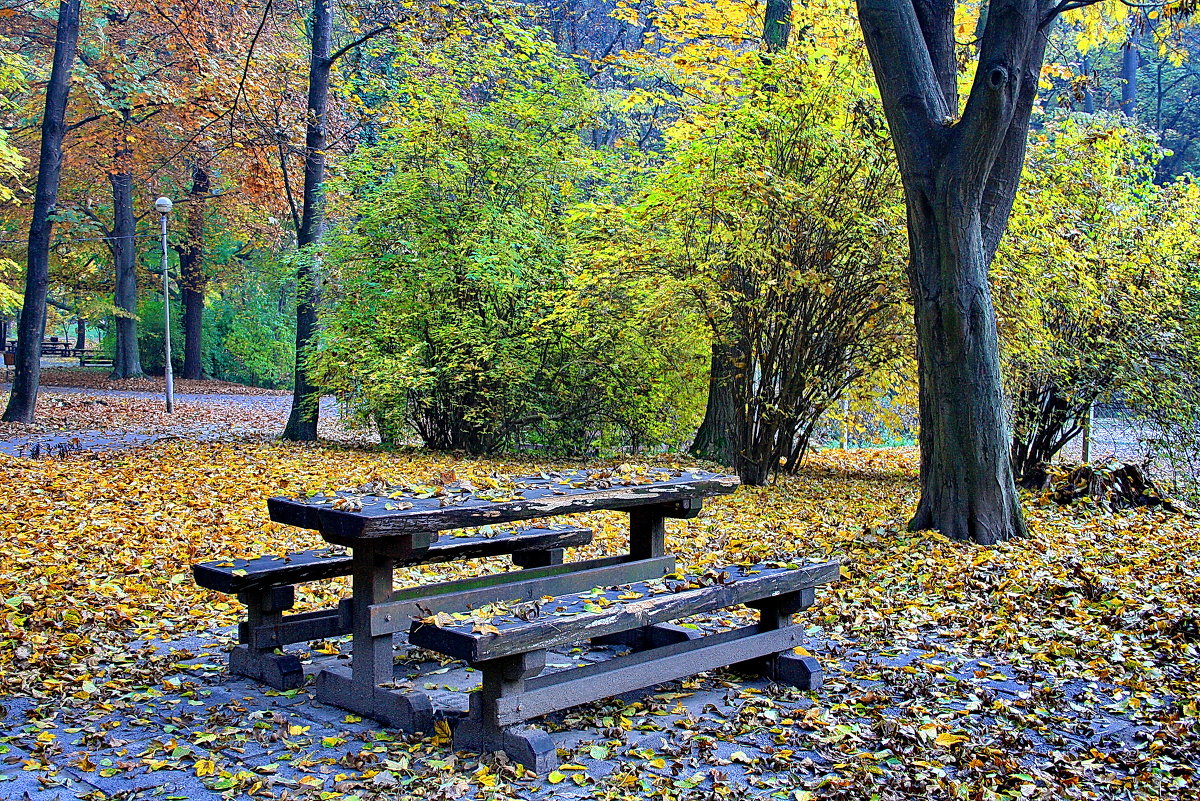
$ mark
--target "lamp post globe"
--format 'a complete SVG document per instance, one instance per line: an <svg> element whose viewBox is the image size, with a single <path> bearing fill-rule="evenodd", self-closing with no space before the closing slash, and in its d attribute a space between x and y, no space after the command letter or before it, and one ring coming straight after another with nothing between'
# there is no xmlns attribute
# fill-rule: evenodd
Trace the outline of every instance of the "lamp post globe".
<svg viewBox="0 0 1200 801"><path fill-rule="evenodd" d="M166 197L160 197L155 202L155 209L161 214L168 214L172 209L173 205L171 200Z"/></svg>

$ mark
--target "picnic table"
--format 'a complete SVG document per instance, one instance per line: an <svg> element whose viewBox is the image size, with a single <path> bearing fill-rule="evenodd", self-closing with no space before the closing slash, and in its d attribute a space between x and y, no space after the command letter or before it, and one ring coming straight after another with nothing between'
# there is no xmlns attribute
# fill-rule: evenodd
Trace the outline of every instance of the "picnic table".
<svg viewBox="0 0 1200 801"><path fill-rule="evenodd" d="M699 577L678 573L675 558L666 551L666 520L699 515L705 498L735 492L739 479L702 470L639 469L552 472L512 479L494 477L479 486L448 473L434 486L396 486L377 481L353 491L339 491L303 499L271 498L267 504L273 521L318 531L327 542L351 549L340 569L352 577L352 593L334 617L321 617L320 630L348 631L352 636L351 665L323 670L316 679L317 699L405 730L429 730L433 724L431 700L421 692L394 688L393 635L406 632L411 643L465 660L483 673L483 688L472 695L471 714L454 732L457 746L482 750L500 749L538 771L555 764L555 751L546 733L521 727L522 722L550 711L730 664L752 665L776 679L808 687L820 685L820 669L815 660L790 654L803 637L790 615L812 604L814 587L837 578L838 564L734 566ZM539 541L523 560L515 554L528 532L516 532L508 546L490 543L492 553L511 552L519 569L398 590L393 587L396 566L475 555L488 545L486 531L509 524L597 510L616 510L629 515L628 552L563 564L560 549ZM547 649L586 640L622 645L632 653L609 662L542 676ZM704 637L671 621L740 604L760 609L759 624ZM233 577L224 563L205 578L197 565L197 581L224 591L257 586L261 593L269 590L256 562L245 562ZM320 566L302 559L270 570L287 571L288 581L312 577ZM447 532L483 526L466 550ZM261 608L289 607L291 595L279 603L259 594ZM556 530L550 527L532 530L535 538ZM496 618L470 615L481 607ZM259 631L278 631L279 620Z"/></svg>

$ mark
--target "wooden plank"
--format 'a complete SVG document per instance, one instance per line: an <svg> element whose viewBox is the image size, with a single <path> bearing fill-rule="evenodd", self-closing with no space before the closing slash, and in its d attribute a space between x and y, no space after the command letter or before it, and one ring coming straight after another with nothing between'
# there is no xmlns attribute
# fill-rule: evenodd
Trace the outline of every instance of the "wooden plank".
<svg viewBox="0 0 1200 801"><path fill-rule="evenodd" d="M409 635L410 642L474 663L543 648L551 648L605 635L775 596L835 581L840 574L840 562L830 561L791 569L730 566L723 569L727 582L675 592L665 591L655 594L654 589L644 584L592 593L566 596L544 606L540 616L528 621L512 615L495 617L489 621L498 633L474 632L475 621L447 626L415 625ZM633 600L622 600L618 596L638 591L643 596Z"/></svg>
<svg viewBox="0 0 1200 801"><path fill-rule="evenodd" d="M627 509L640 506L671 504L733 492L739 484L738 477L698 471L662 474L663 480L640 484L618 477L600 480L585 472L576 470L546 479L540 477L517 479L511 500L494 501L478 498L476 492L429 498L342 493L334 496L316 496L308 501L275 497L267 501L272 521L318 530L328 541L347 544L365 538L399 537L417 532L429 532L509 522L603 509ZM338 497L351 497L362 503L362 509L353 512L331 508ZM400 503L411 504L411 508L395 509ZM680 505L679 514L690 512Z"/></svg>
<svg viewBox="0 0 1200 801"><path fill-rule="evenodd" d="M533 601L547 595L576 593L592 587L633 582L669 575L675 568L674 556L636 561L627 554L558 565L514 571L429 585L419 585L394 592L389 601L373 606L370 613L372 633L379 635L409 630L413 625L413 619L437 612L463 612L486 604L507 601Z"/></svg>
<svg viewBox="0 0 1200 801"><path fill-rule="evenodd" d="M193 575L200 586L221 592L234 593L252 589L326 579L350 574L352 557L348 554L332 548L290 553L281 557L277 556L213 561L193 565ZM585 545L592 540L592 530L575 526L527 528L501 531L492 536L445 537L431 544L428 549L396 560L399 566L488 557Z"/></svg>
<svg viewBox="0 0 1200 801"><path fill-rule="evenodd" d="M284 645L342 636L352 633L351 622L352 615L348 600L343 602L336 608L283 616L279 622L263 624L252 628L248 627L242 641L256 649L273 649Z"/></svg>
<svg viewBox="0 0 1200 801"><path fill-rule="evenodd" d="M330 578L349 574L352 560L349 554L329 549L320 549L290 553L285 556L271 556L248 559L234 559L213 561L192 565L193 575L197 584L203 587L224 593L238 593L246 590L293 584Z"/></svg>
<svg viewBox="0 0 1200 801"><path fill-rule="evenodd" d="M528 680L522 692L501 697L496 703L499 725L511 725L562 709L696 674L748 659L761 657L796 647L807 639L803 631L798 625L763 632L755 625L629 655Z"/></svg>

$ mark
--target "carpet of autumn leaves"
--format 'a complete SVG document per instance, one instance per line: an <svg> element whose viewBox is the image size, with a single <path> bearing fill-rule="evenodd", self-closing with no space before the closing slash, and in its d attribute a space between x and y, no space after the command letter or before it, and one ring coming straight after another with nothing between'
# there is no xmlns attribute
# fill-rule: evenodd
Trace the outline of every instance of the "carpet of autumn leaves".
<svg viewBox="0 0 1200 801"><path fill-rule="evenodd" d="M1031 537L987 549L901 528L916 500L915 455L910 449L818 453L800 476L710 502L698 519L670 523L669 546L686 566L831 555L844 559L843 581L821 593L803 621L836 654L825 687L781 728L775 710L806 695L788 689L749 699L722 731L695 730L693 744L755 726L774 732L782 759L813 745L831 760L804 798L1160 798L1192 795L1192 765L1199 755L1197 689L1200 673L1200 519L1146 510L1107 514L1028 499ZM472 460L418 452L387 453L275 444L177 442L136 450L39 461L4 459L7 496L0 508L0 692L39 698L46 706L108 709L172 673L178 659L146 644L233 625L240 611L234 599L197 589L189 573L193 561L317 547L319 536L268 522L265 498L357 485L373 479L415 482L452 469L461 477L528 473L545 466L529 462ZM1121 747L1058 749L1050 733L1071 724L1085 706L1119 713L1144 728L1140 742ZM1009 666L1035 690L1012 704L940 674L945 657ZM489 797L520 797L521 769L473 764L464 776ZM621 550L625 540L622 515L600 511L577 518L597 533L580 557ZM596 798L676 797L668 784L629 791L618 772L596 788ZM901 646L926 650L930 658L910 668L881 667L869 657ZM345 590L337 581L303 588L302 603L326 604ZM490 569L490 565L414 567L408 578ZM436 753L429 741L400 741L412 753ZM585 708L565 723L596 723ZM638 701L619 720L634 719L647 708Z"/></svg>
<svg viewBox="0 0 1200 801"><path fill-rule="evenodd" d="M61 432L107 431L152 434L194 435L205 432L239 433L243 434L278 430L286 419L286 409L265 409L220 399L207 399L203 402L177 401L173 414L166 413L163 399L135 397L93 397L81 394L58 393L50 390L39 393L35 422L31 424L0 422L0 436L11 437L46 435Z"/></svg>

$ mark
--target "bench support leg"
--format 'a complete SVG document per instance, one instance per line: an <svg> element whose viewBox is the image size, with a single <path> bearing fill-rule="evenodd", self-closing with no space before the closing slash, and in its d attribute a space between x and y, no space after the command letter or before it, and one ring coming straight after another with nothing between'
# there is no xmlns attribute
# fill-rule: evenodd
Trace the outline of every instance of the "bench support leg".
<svg viewBox="0 0 1200 801"><path fill-rule="evenodd" d="M702 636L699 631L674 624L656 624L591 639L594 645L611 645L624 646L633 652L648 650L691 640Z"/></svg>
<svg viewBox="0 0 1200 801"><path fill-rule="evenodd" d="M371 627L371 607L389 599L392 590L395 559L383 549L376 549L365 543L354 549L352 568L353 590L351 616L352 640L352 663L349 671L342 667L324 670L318 677L316 691L318 700L356 713L388 725L408 731L429 731L432 727L432 709L428 696L419 692L407 693L380 686L394 683L393 637L391 633L375 635Z"/></svg>
<svg viewBox="0 0 1200 801"><path fill-rule="evenodd" d="M558 765L557 751L549 735L544 731L532 728L500 725L498 703L501 698L523 692L526 679L538 675L545 667L545 650L540 650L475 664L483 673L482 689L471 695L470 715L455 728L453 743L456 750L468 750L484 753L503 751L511 759L540 774L545 774Z"/></svg>
<svg viewBox="0 0 1200 801"><path fill-rule="evenodd" d="M303 670L299 659L293 654L275 653L274 649L255 647L252 641L252 633L260 626L281 623L283 612L293 607L295 603L294 586L282 586L258 590L245 591L238 594L239 599L247 608L247 620L239 626L239 638L241 642L230 652L229 669L231 673L248 677L280 690L298 689L304 682Z"/></svg>
<svg viewBox="0 0 1200 801"><path fill-rule="evenodd" d="M550 548L543 550L516 552L511 555L512 560L515 565L524 569L564 564L564 548Z"/></svg>
<svg viewBox="0 0 1200 801"><path fill-rule="evenodd" d="M818 660L811 656L803 656L787 651L761 659L737 664L736 669L760 674L782 684L786 684L805 690L815 690L820 688L823 682L823 670ZM759 629L764 630L774 630L793 625L792 615L809 607L815 602L815 590L810 588L749 604L760 611Z"/></svg>

